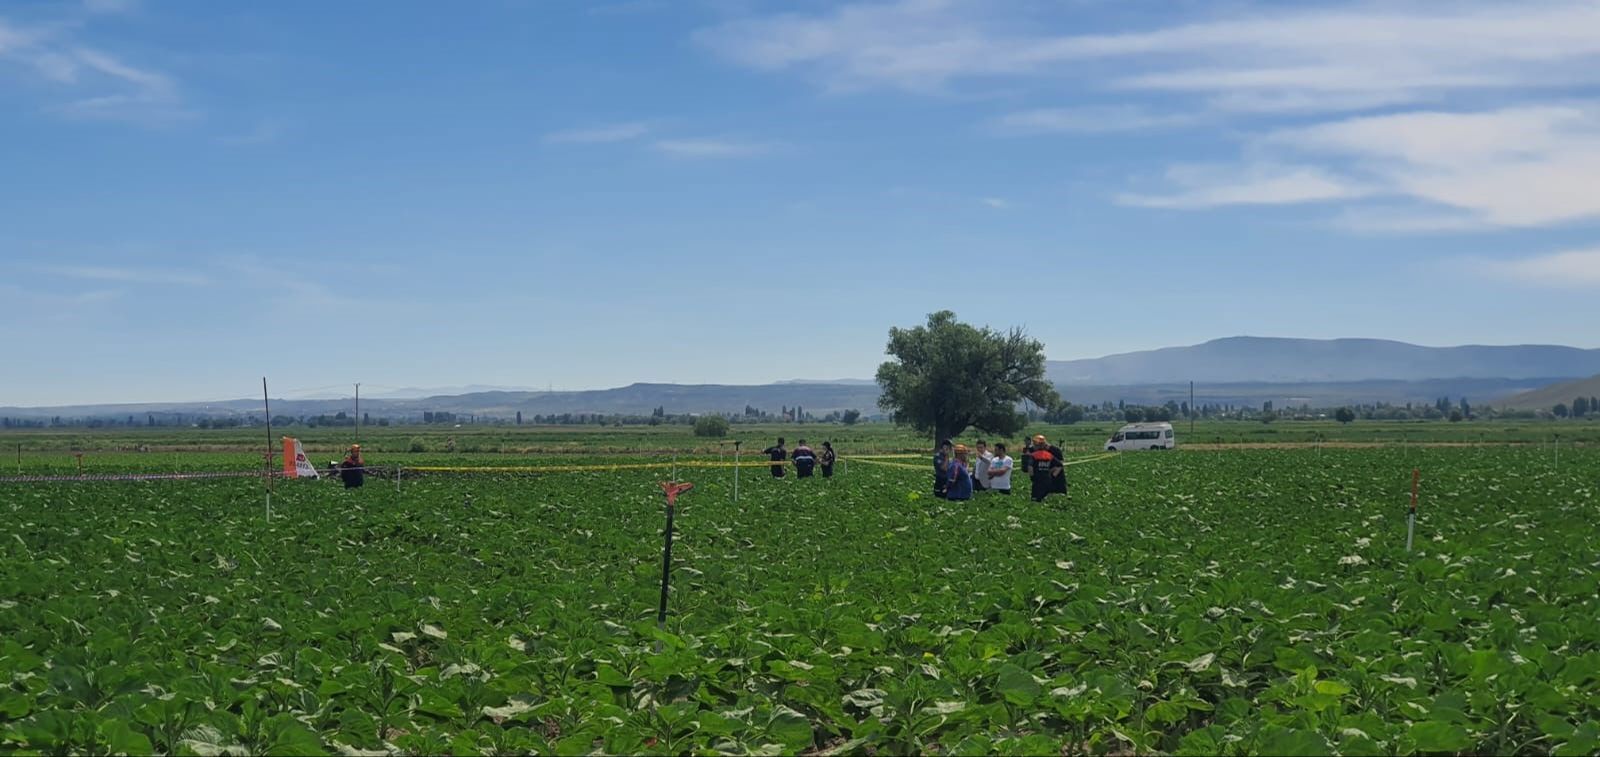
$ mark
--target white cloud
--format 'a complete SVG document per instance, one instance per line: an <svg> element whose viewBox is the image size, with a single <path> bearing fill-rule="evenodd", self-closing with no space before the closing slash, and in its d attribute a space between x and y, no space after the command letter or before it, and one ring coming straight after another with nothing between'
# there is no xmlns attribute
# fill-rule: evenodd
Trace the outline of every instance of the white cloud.
<svg viewBox="0 0 1600 757"><path fill-rule="evenodd" d="M1204 20L1130 32L1103 34L1049 34L1038 30L1064 25L997 11L995 4L973 0L904 0L885 4L854 4L815 14L788 13L737 20L698 32L696 41L733 63L768 71L800 71L831 89L897 88L912 91L937 91L960 81L1006 76L1137 92L1173 92L1215 98L1220 105L1329 110L1426 99L1441 91L1521 90L1600 83L1600 4L1585 0L1534 0L1529 2L1393 3L1360 2L1341 6L1264 5L1233 9ZM1121 72L1107 79L1099 76L1109 61Z"/></svg>
<svg viewBox="0 0 1600 757"><path fill-rule="evenodd" d="M1311 166L1282 166L1268 163L1239 167L1207 165L1174 166L1167 171L1166 178L1176 189L1162 194L1123 193L1116 198L1121 204L1144 207L1174 209L1197 209L1236 205L1281 205L1351 199L1368 195L1372 190L1358 183Z"/></svg>
<svg viewBox="0 0 1600 757"><path fill-rule="evenodd" d="M210 283L210 278L200 273L188 271L152 268L134 268L92 265L52 265L36 267L37 271L58 276L86 280L169 285L202 286Z"/></svg>
<svg viewBox="0 0 1600 757"><path fill-rule="evenodd" d="M1010 203L1003 198L995 197L985 197L980 200L985 206L996 209L1005 209L1010 207Z"/></svg>
<svg viewBox="0 0 1600 757"><path fill-rule="evenodd" d="M730 140L702 138L703 139L666 139L654 141L653 146L657 151L676 157L697 158L724 158L747 157L763 154L770 150L770 146L765 144Z"/></svg>
<svg viewBox="0 0 1600 757"><path fill-rule="evenodd" d="M1008 135L1023 135L1057 133L1104 133L1164 129L1195 124L1199 117L1190 113L1157 113L1134 106L1091 106L1085 107L1035 109L1010 113L990 121L990 128L997 133Z"/></svg>
<svg viewBox="0 0 1600 757"><path fill-rule="evenodd" d="M1274 133L1262 141L1268 147L1283 147L1303 153L1350 160L1384 186L1386 192L1457 210L1489 226L1533 227L1600 217L1600 104L1518 107L1472 113L1420 112L1351 119Z"/></svg>
<svg viewBox="0 0 1600 757"><path fill-rule="evenodd" d="M1567 251L1506 261L1478 261L1478 270L1484 275L1538 286L1556 288L1581 288L1600 287L1600 247Z"/></svg>
<svg viewBox="0 0 1600 757"><path fill-rule="evenodd" d="M1312 202L1377 195L1401 199L1420 207L1346 210L1333 224L1353 231L1409 233L1540 227L1600 218L1600 103L1568 103L1519 106L1475 112L1418 111L1344 119L1266 133L1248 138L1244 158L1236 167L1196 173L1181 168L1168 178L1175 188L1168 195L1122 197L1124 202L1157 207L1200 208L1251 201L1269 195L1279 203ZM1262 160L1305 167L1291 176L1258 177ZM1242 182L1234 173L1255 177Z"/></svg>
<svg viewBox="0 0 1600 757"><path fill-rule="evenodd" d="M623 142L638 139L648 134L651 126L642 122L631 122L554 132L546 135L543 140L548 143L561 143L594 144Z"/></svg>

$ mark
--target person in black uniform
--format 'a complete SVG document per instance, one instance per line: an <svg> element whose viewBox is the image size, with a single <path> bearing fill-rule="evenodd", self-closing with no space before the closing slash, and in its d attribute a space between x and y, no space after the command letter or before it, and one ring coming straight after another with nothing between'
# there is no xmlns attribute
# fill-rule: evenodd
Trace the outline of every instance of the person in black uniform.
<svg viewBox="0 0 1600 757"><path fill-rule="evenodd" d="M770 468L772 477L781 479L784 475L784 465L782 464L788 456L784 438L778 437L776 445L763 450L763 454L769 455L769 459L775 463Z"/></svg>
<svg viewBox="0 0 1600 757"><path fill-rule="evenodd" d="M791 458L796 468L798 478L812 477L817 460L816 454L806 443L804 439L799 439L796 447L793 451Z"/></svg>
<svg viewBox="0 0 1600 757"><path fill-rule="evenodd" d="M833 474L833 469L837 456L829 441L822 442L823 449L819 460L824 478L831 478Z"/></svg>
<svg viewBox="0 0 1600 757"><path fill-rule="evenodd" d="M347 455L340 465L340 477L346 489L359 488L364 484L364 462L359 445L352 445Z"/></svg>
<svg viewBox="0 0 1600 757"><path fill-rule="evenodd" d="M1066 479L1064 469L1064 457L1060 448L1049 444L1043 435L1036 435L1033 440L1033 451L1029 454L1032 461L1031 486L1032 499L1036 502L1043 502L1050 494L1057 493L1066 494Z"/></svg>
<svg viewBox="0 0 1600 757"><path fill-rule="evenodd" d="M934 489L933 494L935 498L945 499L947 494L948 480L948 462L952 453L952 442L947 439L941 442L933 457L934 473Z"/></svg>

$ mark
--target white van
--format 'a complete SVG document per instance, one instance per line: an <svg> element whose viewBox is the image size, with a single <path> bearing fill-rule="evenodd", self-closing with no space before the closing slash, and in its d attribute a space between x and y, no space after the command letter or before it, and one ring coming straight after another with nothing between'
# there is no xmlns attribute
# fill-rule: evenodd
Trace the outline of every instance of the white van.
<svg viewBox="0 0 1600 757"><path fill-rule="evenodd" d="M1160 423L1139 423L1126 425L1117 431L1106 444L1105 449L1109 451L1160 450L1176 449L1176 440L1173 426L1165 421Z"/></svg>

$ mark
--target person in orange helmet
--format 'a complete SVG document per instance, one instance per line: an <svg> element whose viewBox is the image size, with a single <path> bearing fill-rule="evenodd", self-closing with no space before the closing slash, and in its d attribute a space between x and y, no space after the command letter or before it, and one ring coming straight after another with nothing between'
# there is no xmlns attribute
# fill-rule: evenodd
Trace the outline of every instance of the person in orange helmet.
<svg viewBox="0 0 1600 757"><path fill-rule="evenodd" d="M948 478L945 499L955 501L963 501L970 500L973 495L973 480L968 460L970 450L963 444L956 444L954 448L954 456L947 462Z"/></svg>
<svg viewBox="0 0 1600 757"><path fill-rule="evenodd" d="M1032 461L1031 472L1031 495L1034 502L1042 502L1052 493L1067 493L1067 484L1064 468L1064 456L1059 447L1049 444L1045 436L1041 434L1034 437L1032 441L1032 451L1028 454Z"/></svg>
<svg viewBox="0 0 1600 757"><path fill-rule="evenodd" d="M347 455L339 467L340 477L346 489L361 487L364 483L364 461L362 457L360 445L356 444L351 446Z"/></svg>

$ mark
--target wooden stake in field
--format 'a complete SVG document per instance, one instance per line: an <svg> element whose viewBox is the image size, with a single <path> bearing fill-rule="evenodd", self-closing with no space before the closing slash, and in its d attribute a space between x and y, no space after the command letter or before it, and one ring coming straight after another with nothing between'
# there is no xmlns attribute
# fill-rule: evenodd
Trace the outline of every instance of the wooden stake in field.
<svg viewBox="0 0 1600 757"><path fill-rule="evenodd" d="M1407 553L1411 552L1413 544L1414 528L1417 511L1417 506L1420 477L1420 469L1413 469L1413 485L1411 495L1410 506L1408 514L1408 528L1406 546Z"/></svg>
<svg viewBox="0 0 1600 757"><path fill-rule="evenodd" d="M742 441L736 440L734 442L735 449L734 460L734 474L733 503L737 506L738 500L740 467L739 462Z"/></svg>
<svg viewBox="0 0 1600 757"><path fill-rule="evenodd" d="M677 496L693 489L693 483L672 481L659 483L667 498L667 508L663 555L661 589L658 610L658 629L664 631L668 606L670 581L671 553L673 537L675 506ZM662 643L658 640L654 651L659 654L662 650Z"/></svg>

